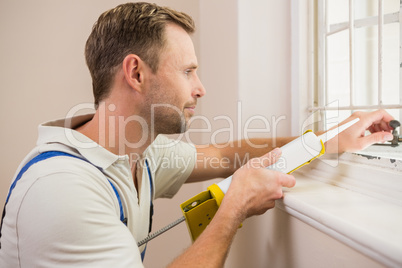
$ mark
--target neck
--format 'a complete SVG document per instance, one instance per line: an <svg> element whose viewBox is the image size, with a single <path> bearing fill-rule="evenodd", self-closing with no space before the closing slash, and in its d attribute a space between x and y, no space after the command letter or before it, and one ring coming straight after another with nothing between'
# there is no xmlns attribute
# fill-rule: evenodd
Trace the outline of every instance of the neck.
<svg viewBox="0 0 402 268"><path fill-rule="evenodd" d="M101 104L97 110L93 118L88 122L76 130L82 133L109 151L117 155L128 155L133 166L138 158L150 144L152 142L153 138L148 128L143 126L148 126L148 124L143 124L145 119L127 115L113 106L110 110L111 105L109 105L109 110L105 104Z"/></svg>

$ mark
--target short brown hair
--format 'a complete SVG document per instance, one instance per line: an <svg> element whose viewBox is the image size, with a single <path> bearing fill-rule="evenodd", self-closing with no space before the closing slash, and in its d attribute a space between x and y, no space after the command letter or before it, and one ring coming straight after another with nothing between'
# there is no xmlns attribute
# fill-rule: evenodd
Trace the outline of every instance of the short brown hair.
<svg viewBox="0 0 402 268"><path fill-rule="evenodd" d="M87 64L92 77L92 82L96 108L103 99L108 96L117 68L128 54L135 54L141 58L151 69L155 73L158 69L160 53L164 47L166 42L164 34L165 30L165 26L169 23L174 23L180 26L189 34L195 32L195 27L194 22L190 16L184 13L165 7L161 7L155 4L140 2L123 4L118 6L101 14L97 21L94 25L91 33L86 43L85 54Z"/></svg>

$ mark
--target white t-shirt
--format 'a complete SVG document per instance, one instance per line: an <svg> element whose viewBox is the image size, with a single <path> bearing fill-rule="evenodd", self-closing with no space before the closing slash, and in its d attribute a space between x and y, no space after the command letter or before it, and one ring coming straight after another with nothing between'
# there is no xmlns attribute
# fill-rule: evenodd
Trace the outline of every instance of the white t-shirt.
<svg viewBox="0 0 402 268"><path fill-rule="evenodd" d="M39 136L37 146L22 162L16 174L27 162L40 153L48 151L60 151L82 157L92 163L66 156L54 157L34 164L25 173L13 190L7 205L2 230L0 256L0 267L143 267L140 254L145 247L137 248L137 242L148 236L151 200L160 197L172 197L186 180L194 168L196 152L195 147L187 143L175 141L161 135L144 151L137 164L138 194L134 184L128 155L121 156L113 154L78 132L71 129L91 119L93 115L86 115L67 120L54 121L39 126ZM122 202L124 214L127 219L127 227L120 220L120 212L118 200L108 180L116 187Z"/></svg>

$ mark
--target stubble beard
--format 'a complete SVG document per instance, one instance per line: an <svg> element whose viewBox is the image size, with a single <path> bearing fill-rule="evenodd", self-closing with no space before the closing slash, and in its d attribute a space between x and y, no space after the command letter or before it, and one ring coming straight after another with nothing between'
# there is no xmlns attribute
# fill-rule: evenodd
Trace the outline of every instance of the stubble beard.
<svg viewBox="0 0 402 268"><path fill-rule="evenodd" d="M144 117L148 123L150 127L150 133L154 133L154 137L160 134L177 134L184 133L188 128L188 121L184 115L184 111L179 109L174 103L178 103L178 100L173 96L166 97L160 84L156 82L154 82L150 89L151 91L148 98L145 102L145 106Z"/></svg>
<svg viewBox="0 0 402 268"><path fill-rule="evenodd" d="M182 111L180 113L174 109L170 107L166 107L160 106L154 110L154 129L156 134L177 134L184 133L187 129L187 122L184 115Z"/></svg>

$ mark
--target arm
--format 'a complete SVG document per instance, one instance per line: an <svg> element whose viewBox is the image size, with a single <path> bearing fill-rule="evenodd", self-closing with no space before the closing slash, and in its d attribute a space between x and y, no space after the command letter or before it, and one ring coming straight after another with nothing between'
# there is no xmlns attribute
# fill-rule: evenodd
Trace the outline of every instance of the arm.
<svg viewBox="0 0 402 268"><path fill-rule="evenodd" d="M280 148L259 158L255 158L247 162L246 165L235 172L232 182L216 214L209 225L193 244L168 267L223 267L224 262L229 251L230 246L239 226L245 219L254 215L258 215L262 214L275 206L275 200L282 197L282 187L292 187L296 184L293 176L273 171L267 170L265 167L276 161L280 156Z"/></svg>
<svg viewBox="0 0 402 268"><path fill-rule="evenodd" d="M216 178L224 178L231 175L251 158L258 157L272 150L276 147L281 147L296 137L285 137L283 138L277 138L274 143L274 139L254 139L235 141L224 146L219 144L197 147L197 160L196 165L187 182L193 182ZM394 118L383 110L378 110L371 112L355 112L348 118L339 124L341 125L358 117L360 121L346 130L340 133L337 138L332 139L325 144L327 153L337 153L357 151L361 150L375 143L380 143L394 139L391 133L392 129L388 124ZM366 130L369 130L371 134L367 136L364 135ZM318 131L317 136L325 132Z"/></svg>
<svg viewBox="0 0 402 268"><path fill-rule="evenodd" d="M262 138L258 138L234 141L226 144L213 144L200 146L196 146L197 150L197 158L195 168L187 180L187 182L194 182L217 178L225 178L233 174L238 169L246 164L248 160L257 157L259 157L274 149L274 148L282 146L294 139L294 137L285 137L281 138L272 139Z"/></svg>

